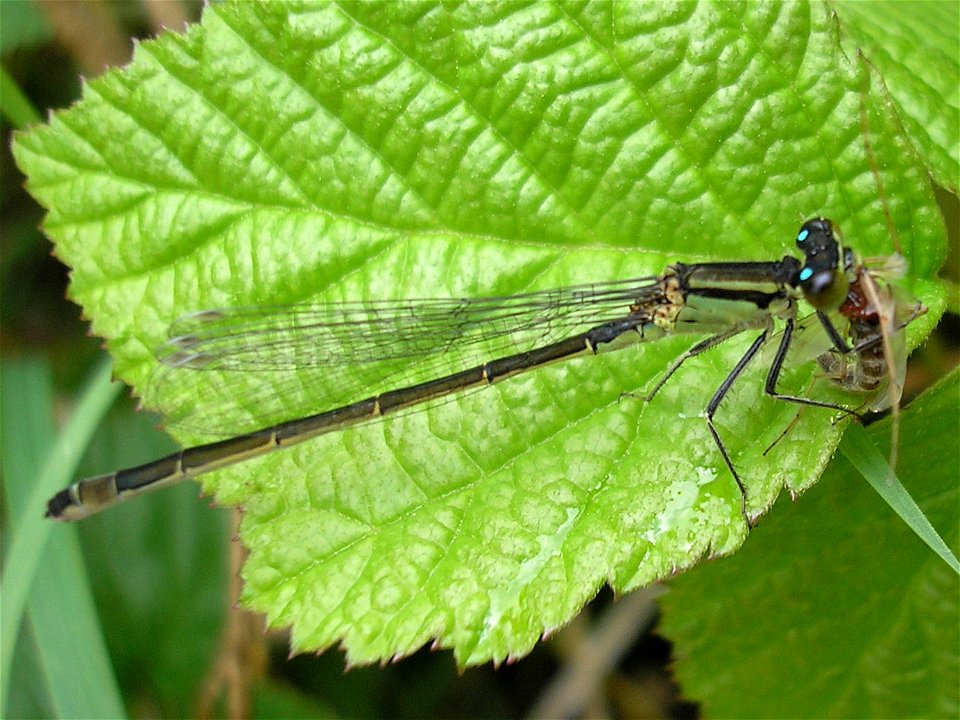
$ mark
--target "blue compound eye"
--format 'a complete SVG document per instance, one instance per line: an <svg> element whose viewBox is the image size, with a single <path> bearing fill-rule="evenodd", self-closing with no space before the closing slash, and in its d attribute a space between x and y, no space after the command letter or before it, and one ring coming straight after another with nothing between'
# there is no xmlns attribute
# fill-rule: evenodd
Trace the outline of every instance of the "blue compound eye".
<svg viewBox="0 0 960 720"><path fill-rule="evenodd" d="M812 269L808 267L801 269L799 277L800 281L804 282L810 279L814 274Z"/></svg>
<svg viewBox="0 0 960 720"><path fill-rule="evenodd" d="M797 237L796 243L800 244L803 243L808 238L809 234L809 230L805 228L800 231Z"/></svg>

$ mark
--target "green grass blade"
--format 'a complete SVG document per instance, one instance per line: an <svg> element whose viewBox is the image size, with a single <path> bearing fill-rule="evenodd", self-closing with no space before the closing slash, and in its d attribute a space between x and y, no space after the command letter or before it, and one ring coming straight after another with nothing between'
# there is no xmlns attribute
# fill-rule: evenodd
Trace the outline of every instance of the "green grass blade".
<svg viewBox="0 0 960 720"><path fill-rule="evenodd" d="M16 127L22 129L33 123L39 122L42 118L4 67L0 67L0 112L5 117Z"/></svg>
<svg viewBox="0 0 960 720"><path fill-rule="evenodd" d="M861 425L853 422L846 432L839 448L843 454L887 503L922 540L956 572L960 575L960 563L902 484L894 471Z"/></svg>
<svg viewBox="0 0 960 720"><path fill-rule="evenodd" d="M28 609L54 707L61 717L123 717L124 711L102 636L88 629L99 627L74 528L57 527L42 517L47 498L70 481L91 437L122 386L111 382L109 362L96 369L85 386L75 412L54 445L51 433L41 431L48 443L40 442L37 431L50 423L43 415L51 405L48 388L37 398L38 374L48 371L36 363L5 363L2 368L3 458L7 508L12 529L3 578L3 606L0 618L0 694L7 698L18 632ZM31 471L42 466L39 476Z"/></svg>

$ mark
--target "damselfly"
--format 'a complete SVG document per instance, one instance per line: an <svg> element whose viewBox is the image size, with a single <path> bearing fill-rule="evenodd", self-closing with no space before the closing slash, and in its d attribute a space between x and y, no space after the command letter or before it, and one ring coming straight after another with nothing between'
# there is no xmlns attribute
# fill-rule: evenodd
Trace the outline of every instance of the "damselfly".
<svg viewBox="0 0 960 720"><path fill-rule="evenodd" d="M705 415L708 428L739 490L745 518L747 492L712 418L735 381L774 333L776 319L784 323L764 387L767 394L780 400L850 412L836 404L780 393L777 385L797 326L798 300L803 299L813 306L837 356L865 351L853 325L842 334L826 314L839 310L848 297L849 279L840 258L852 258L839 246L830 221L820 217L804 223L796 239L805 261L789 256L773 262L677 263L658 276L494 298L357 303L336 305L214 310L194 314L174 324L173 336L159 352L166 368L254 371L261 367L296 364L300 360L332 366L373 364L392 359L410 359L444 355L452 349L495 341L495 347L507 348L514 339L530 346L495 359L383 392L309 416L284 421L224 440L188 448L150 463L83 480L56 494L48 504L47 517L64 520L81 519L127 498L319 436L512 377L557 361L596 354L677 334L707 335L671 365L650 394L650 399L684 362L747 330L761 331L710 399ZM839 382L849 381L851 370L829 369ZM843 366L869 372L865 356L856 364Z"/></svg>

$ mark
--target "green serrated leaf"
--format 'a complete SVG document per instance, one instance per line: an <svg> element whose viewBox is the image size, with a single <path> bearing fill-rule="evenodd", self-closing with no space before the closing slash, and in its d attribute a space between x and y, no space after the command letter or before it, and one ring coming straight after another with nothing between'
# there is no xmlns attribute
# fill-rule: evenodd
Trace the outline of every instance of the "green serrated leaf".
<svg viewBox="0 0 960 720"><path fill-rule="evenodd" d="M820 212L836 220L861 254L892 252L859 122L867 69L842 54L836 25L823 5L482 3L302 3L209 6L200 26L141 45L131 66L88 83L83 102L17 141L15 152L34 194L50 210L46 227L74 272L72 291L115 356L118 374L152 399L153 354L173 318L210 307L407 297L490 295L661 272L671 260L777 259L791 252L800 219ZM205 489L247 510L240 536L249 549L244 600L276 625L292 625L294 650L311 650L342 642L352 663L408 654L433 638L465 665L523 655L545 631L565 624L605 581L623 592L737 547L746 535L738 493L699 414L752 338L732 341L683 368L649 406L621 394L643 390L692 341L679 338L587 361L571 361L419 413L350 430L206 476ZM797 493L815 482L841 434L823 413L805 412L768 457L761 453L795 417L795 408L762 397L763 364L755 363L721 407L717 423L748 487L750 513L761 514L784 486ZM887 107L868 98L871 140L912 273L906 282L938 318L944 294L933 277L944 256L943 226L924 175ZM338 390L307 367L294 378L268 373L243 379L245 391L221 398L218 373L177 373L176 394L201 406L216 402L219 436L264 421L264 405L282 402L286 414L318 412L366 388L361 368ZM786 384L803 392L813 368L792 370ZM184 444L211 439L195 428L175 432Z"/></svg>
<svg viewBox="0 0 960 720"><path fill-rule="evenodd" d="M880 72L900 113L905 129L924 158L937 182L956 193L960 184L960 6L956 2L937 0L930 2L852 2L840 0L833 3L844 27L846 39L851 49L859 48Z"/></svg>
<svg viewBox="0 0 960 720"><path fill-rule="evenodd" d="M923 544L845 459L838 459L796 507L783 500L736 557L703 567L671 583L671 592L663 597L663 629L675 643L676 669L687 696L703 703L705 713L717 717L955 717L960 709L957 639L960 630L959 577ZM956 552L960 525L957 485L960 375L956 372L915 401L904 414L899 476L934 525ZM888 419L867 430L879 445L889 444L890 424Z"/></svg>

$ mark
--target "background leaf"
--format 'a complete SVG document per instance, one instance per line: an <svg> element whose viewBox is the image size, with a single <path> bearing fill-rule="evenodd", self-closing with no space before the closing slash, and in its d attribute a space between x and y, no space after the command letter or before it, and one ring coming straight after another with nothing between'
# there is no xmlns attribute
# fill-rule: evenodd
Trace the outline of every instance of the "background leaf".
<svg viewBox="0 0 960 720"><path fill-rule="evenodd" d="M840 1L833 3L844 27L847 47L861 49L881 73L895 103L906 131L923 157L936 181L956 194L960 180L960 68L960 39L956 30L960 24L960 6L952 2L927 2L906 4L893 2L876 2L864 3Z"/></svg>
<svg viewBox="0 0 960 720"><path fill-rule="evenodd" d="M116 359L117 374L143 392L167 325L180 314L208 307L370 298L492 294L660 272L671 260L774 259L791 252L800 218L821 213L835 219L865 256L892 252L858 120L867 69L841 53L837 27L822 5L506 4L428 5L302 3L211 6L199 26L140 45L132 65L87 84L83 102L17 141L16 154L33 194L50 210L45 227L74 271L71 291ZM317 649L342 641L353 663L404 655L435 638L465 664L523 655L545 631L562 625L606 582L623 592L738 546L745 534L737 492L698 414L751 338L738 340L684 368L649 407L620 395L642 389L692 341L676 338L636 351L558 366L421 413L331 436L209 476L204 485L222 502L244 505L245 601L276 625L292 625L295 650ZM796 493L814 483L840 434L820 413L804 413L789 437L766 459L760 455L796 412L762 397L759 362L730 395L718 423L750 492L751 513L767 508L784 485ZM925 177L888 107L870 99L869 130L912 275L907 284L931 307L926 327L939 316L943 293L931 278L943 259L943 228ZM215 373L183 373L183 390L203 402L215 396ZM256 415L239 394L223 411L223 433ZM292 396L290 413L312 407L309 392ZM813 372L806 367L786 379L799 391ZM305 372L292 380L308 391L323 381ZM289 388L289 378L256 377L252 383ZM209 438L184 432L176 435L185 444Z"/></svg>
<svg viewBox="0 0 960 720"><path fill-rule="evenodd" d="M664 614L662 628L674 640L678 675L687 694L703 701L705 714L720 717L954 717L960 708L960 672L956 639L960 630L959 577L914 535L844 459L836 459L817 486L792 508L783 499L736 557L714 563L671 582L671 591L662 600ZM960 422L956 407L960 376L956 371L911 405L903 417L902 454L898 469L903 482L954 551L960 546L957 475ZM868 433L882 446L890 437L889 420L871 426Z"/></svg>

